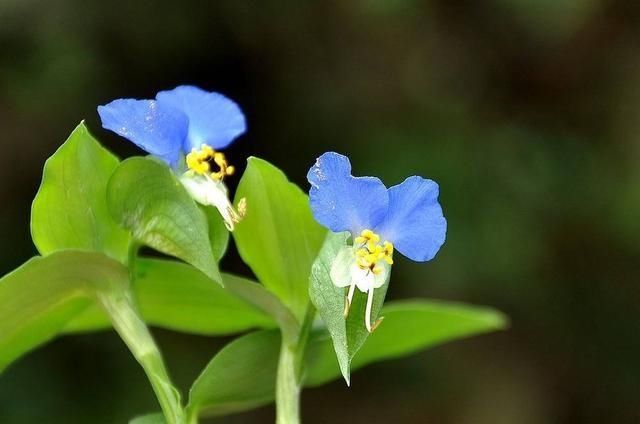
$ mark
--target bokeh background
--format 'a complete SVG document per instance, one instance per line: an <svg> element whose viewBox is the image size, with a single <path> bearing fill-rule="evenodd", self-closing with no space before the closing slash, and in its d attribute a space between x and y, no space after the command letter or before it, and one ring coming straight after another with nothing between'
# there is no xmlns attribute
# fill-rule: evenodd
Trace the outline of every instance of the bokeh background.
<svg viewBox="0 0 640 424"><path fill-rule="evenodd" d="M29 236L29 205L38 187L43 164L82 118L107 147L123 157L140 152L100 128L95 106L120 97L150 98L157 92L186 82L227 94L241 104L248 117L249 131L229 153L240 167L248 154L259 155L285 170L291 179L306 189L305 172L321 152L335 150L350 155L357 174L378 175L390 186L415 173L438 180L449 229L447 242L435 260L425 265L397 260L389 298L430 297L496 306L512 318L510 330L454 343L404 359L377 364L356 373L350 390L340 381L303 393L303 415L306 423L457 423L467 424L640 423L640 3L633 0L384 0L159 2L126 0L91 2L76 0L1 0L0 5L0 272L8 272L36 253ZM134 415L158 409L143 374L115 333L60 338L22 359L0 376L0 423L124 423ZM156 330L175 380L185 389L211 356L230 339L209 339ZM212 423L269 423L274 419L272 406L207 422ZM246 272L232 248L223 265L231 271Z"/></svg>

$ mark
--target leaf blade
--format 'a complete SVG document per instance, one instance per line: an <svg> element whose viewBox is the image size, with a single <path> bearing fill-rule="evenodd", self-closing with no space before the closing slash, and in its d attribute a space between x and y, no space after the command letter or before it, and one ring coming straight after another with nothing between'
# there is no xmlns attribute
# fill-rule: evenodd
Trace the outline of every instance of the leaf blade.
<svg viewBox="0 0 640 424"><path fill-rule="evenodd" d="M366 341L370 334L365 326L365 314L367 298L367 293L363 293L356 289L347 318L343 316L347 288L338 287L333 284L331 277L331 269L336 258L341 250L345 247L350 236L348 232L341 233L329 233L317 258L313 265L310 280L310 299L318 311L326 326L333 342L334 351L340 367L341 372L347 384L350 385L350 365L353 358ZM389 281L389 273L386 280L382 286L374 291L371 319L372 324L377 319L383 304Z"/></svg>
<svg viewBox="0 0 640 424"><path fill-rule="evenodd" d="M128 422L130 424L166 424L166 421L162 413L153 413L145 415L136 417Z"/></svg>
<svg viewBox="0 0 640 424"><path fill-rule="evenodd" d="M82 249L103 252L117 260L126 260L130 238L128 233L118 226L109 213L106 201L106 189L109 178L120 162L117 158L101 146L89 132L82 121L59 148L45 163L42 181L32 205L31 214L31 232L34 243L42 256L63 249Z"/></svg>
<svg viewBox="0 0 640 424"><path fill-rule="evenodd" d="M298 320L303 316L308 300L308 280L312 263L319 250L326 232L313 218L309 205L308 197L277 168L264 160L253 157L248 159L248 166L240 181L236 195L236 204L242 197L247 199L247 214L237 226L233 234L241 257L251 268L262 284L275 294L293 311Z"/></svg>
<svg viewBox="0 0 640 424"><path fill-rule="evenodd" d="M113 174L107 186L107 203L114 218L125 228L129 230L137 241L161 252L181 259L199 269L216 282L221 283L221 278L209 239L209 228L204 215L167 166L149 158L134 157L123 161Z"/></svg>
<svg viewBox="0 0 640 424"><path fill-rule="evenodd" d="M223 335L236 333L256 328L273 328L276 324L264 309L254 306L255 300L251 302L235 295L232 289L239 285L264 289L256 283L233 275L223 274L223 281L228 282L228 286L224 288L212 281L202 273L191 266L174 261L139 257L136 269L136 277L132 288L142 316L148 324L159 327L187 333L203 335ZM98 306L88 308L66 325L64 330L71 333L92 331L110 327L109 319Z"/></svg>
<svg viewBox="0 0 640 424"><path fill-rule="evenodd" d="M15 270L0 279L0 371L22 355L56 336L68 320L91 304L96 293L111 284L126 285L128 281L128 274L124 266L102 254L84 251L59 251L44 257L34 257Z"/></svg>
<svg viewBox="0 0 640 424"><path fill-rule="evenodd" d="M265 330L248 334L232 341L219 352L214 357L195 381L190 391L189 402L187 409L190 416L205 415L222 415L247 410L271 402L274 396L277 367L280 345L280 336L277 330Z"/></svg>
<svg viewBox="0 0 640 424"><path fill-rule="evenodd" d="M386 321L370 337L368 341L354 358L351 364L353 370L357 369L377 361L401 357L454 340L503 329L507 326L507 319L502 313L491 308L466 305L461 303L430 300L406 300L388 302L382 311ZM304 383L309 386L317 386L332 380L340 375L340 371L334 359L331 345L326 335L316 334L310 345L308 360L308 372Z"/></svg>

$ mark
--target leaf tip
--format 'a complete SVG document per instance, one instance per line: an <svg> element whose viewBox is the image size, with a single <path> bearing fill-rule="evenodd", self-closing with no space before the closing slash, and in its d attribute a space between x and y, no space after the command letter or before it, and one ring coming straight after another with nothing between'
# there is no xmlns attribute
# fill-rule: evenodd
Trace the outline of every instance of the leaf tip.
<svg viewBox="0 0 640 424"><path fill-rule="evenodd" d="M493 326L497 330L505 330L511 327L511 322L508 316L504 313L495 309L488 318L488 323Z"/></svg>

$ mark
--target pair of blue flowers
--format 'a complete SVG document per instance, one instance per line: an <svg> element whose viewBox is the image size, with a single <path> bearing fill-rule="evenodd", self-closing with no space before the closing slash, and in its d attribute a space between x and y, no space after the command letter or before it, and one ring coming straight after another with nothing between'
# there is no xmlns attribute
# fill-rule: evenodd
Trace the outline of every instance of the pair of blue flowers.
<svg viewBox="0 0 640 424"><path fill-rule="evenodd" d="M368 295L365 323L370 332L376 327L370 321L373 292L387 281L395 250L415 261L428 261L434 257L445 240L446 222L438 201L438 185L433 181L416 176L410 177L400 184L387 189L377 177L353 177L348 157L329 151L319 157L307 176L311 185L310 202L314 217L321 224L333 232L350 231L353 245L344 247L335 258L331 271L332 282L339 287L349 287L345 303L345 316L349 309L356 287ZM221 151L247 130L243 113L233 101L217 93L208 92L192 86L180 86L172 90L159 92L154 100L119 99L97 108L104 127L126 138L147 152L168 164L194 199L202 204L217 207L230 231L243 218L245 207L243 200L235 208L229 201L224 179L235 171Z"/></svg>

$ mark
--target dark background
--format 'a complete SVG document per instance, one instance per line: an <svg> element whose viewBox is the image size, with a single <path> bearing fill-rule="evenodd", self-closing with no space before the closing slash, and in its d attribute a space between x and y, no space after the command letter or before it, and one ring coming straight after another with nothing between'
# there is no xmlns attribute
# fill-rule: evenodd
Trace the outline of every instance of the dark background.
<svg viewBox="0 0 640 424"><path fill-rule="evenodd" d="M0 2L0 235L0 272L8 272L36 253L29 237L29 210L45 162L82 118L107 147L121 156L141 153L100 127L95 107L118 97L151 98L159 90L186 83L225 93L242 104L250 129L230 151L231 160L242 168L246 155L259 155L285 170L291 179L306 189L305 172L320 153L332 149L350 155L357 175L378 175L390 186L415 173L438 181L449 230L446 243L435 260L424 265L398 259L389 293L390 298L433 297L496 306L513 319L509 331L454 343L405 359L376 364L356 373L350 390L340 381L303 393L304 422L506 424L640 422L640 242L640 3L635 1L553 0L418 1L414 0L253 1L174 2L5 0ZM0 423L123 423L133 415L158 409L143 373L114 333L61 338L19 360L0 377ZM185 389L211 356L228 340L187 336L160 330L156 333L176 381ZM212 423L274 422L272 406L249 413L216 419ZM233 248L223 264L228 270L243 271Z"/></svg>

